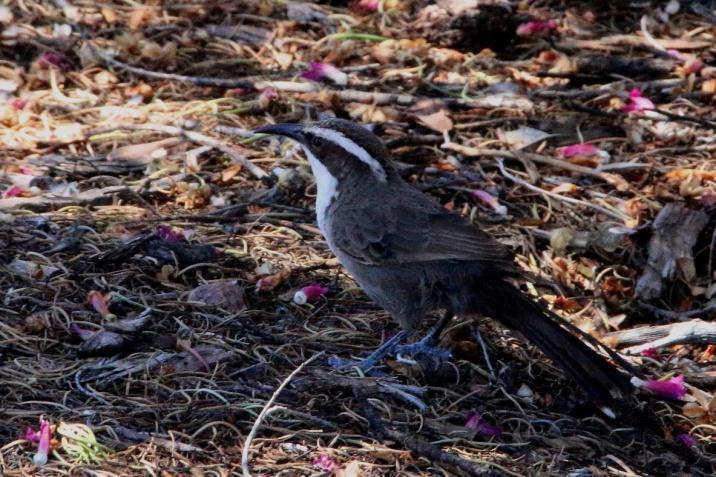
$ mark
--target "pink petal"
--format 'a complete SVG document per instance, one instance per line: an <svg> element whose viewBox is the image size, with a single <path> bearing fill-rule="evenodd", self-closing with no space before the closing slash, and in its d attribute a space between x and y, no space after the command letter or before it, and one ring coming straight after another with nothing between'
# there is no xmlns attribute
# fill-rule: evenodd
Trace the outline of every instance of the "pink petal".
<svg viewBox="0 0 716 477"><path fill-rule="evenodd" d="M642 356L657 360L660 358L658 350L655 348L646 348L640 353Z"/></svg>
<svg viewBox="0 0 716 477"><path fill-rule="evenodd" d="M330 290L330 289L319 284L313 284L302 288L294 294L293 301L297 304L301 305L307 303L311 303L317 301Z"/></svg>
<svg viewBox="0 0 716 477"><path fill-rule="evenodd" d="M26 440L33 443L39 443L40 439L40 433L35 431L30 427L29 426L26 430L24 438Z"/></svg>
<svg viewBox="0 0 716 477"><path fill-rule="evenodd" d="M485 191L477 189L470 192L471 195L476 199L482 202L492 208L497 214L502 215L507 215L507 208L499 203L499 201L496 197Z"/></svg>
<svg viewBox="0 0 716 477"><path fill-rule="evenodd" d="M655 107L654 103L649 99L643 96L641 90L635 87L630 91L629 96L629 103L623 107L623 111L626 112L641 112L641 111L654 109Z"/></svg>
<svg viewBox="0 0 716 477"><path fill-rule="evenodd" d="M107 297L100 292L95 290L93 290L88 293L88 301L99 314L103 317L111 315L108 304Z"/></svg>
<svg viewBox="0 0 716 477"><path fill-rule="evenodd" d="M647 380L645 386L648 389L654 393L661 396L676 399L681 399L687 392L684 382L684 376L676 376L666 380Z"/></svg>
<svg viewBox="0 0 716 477"><path fill-rule="evenodd" d="M23 189L16 185L13 185L7 189L3 192L3 196L4 198L21 196L23 192Z"/></svg>
<svg viewBox="0 0 716 477"><path fill-rule="evenodd" d="M377 11L380 5L380 0L360 0L357 5L358 8L364 11L373 12Z"/></svg>
<svg viewBox="0 0 716 477"><path fill-rule="evenodd" d="M500 427L488 423L478 414L473 410L468 412L465 428L474 430L483 435L490 437L497 437L501 436L503 431Z"/></svg>
<svg viewBox="0 0 716 477"><path fill-rule="evenodd" d="M22 110L27 104L27 100L19 98L15 98L10 103L13 108L17 111Z"/></svg>
<svg viewBox="0 0 716 477"><path fill-rule="evenodd" d="M38 466L42 466L46 464L48 459L48 455L50 450L51 438L51 429L49 421L48 421L41 417L40 424L40 436L38 444L38 449L36 453L33 457L33 462Z"/></svg>
<svg viewBox="0 0 716 477"><path fill-rule="evenodd" d="M39 172L29 167L25 166L20 166L20 170L22 174L35 176L39 176L40 174Z"/></svg>
<svg viewBox="0 0 716 477"><path fill-rule="evenodd" d="M556 29L557 25L556 21L552 20L546 21L532 21L520 24L517 28L516 33L519 36L527 37L528 36L536 36L544 34L552 30Z"/></svg>
<svg viewBox="0 0 716 477"><path fill-rule="evenodd" d="M347 84L347 75L334 66L327 63L311 62L307 70L302 73L301 77L314 81L318 81L326 79L329 79L337 84Z"/></svg>
<svg viewBox="0 0 716 477"><path fill-rule="evenodd" d="M562 157L568 158L577 156L598 155L601 153L601 150L592 144L580 143L568 146L562 147L557 150L558 154Z"/></svg>
<svg viewBox="0 0 716 477"><path fill-rule="evenodd" d="M678 51L679 50L671 49L667 49L666 52L670 57L678 59L685 59L685 55Z"/></svg>
<svg viewBox="0 0 716 477"><path fill-rule="evenodd" d="M313 466L325 472L333 472L337 468L337 464L334 459L329 456L325 454L322 454L312 462Z"/></svg>
<svg viewBox="0 0 716 477"><path fill-rule="evenodd" d="M261 96L267 99L275 99L279 97L278 91L274 88L264 88L261 92Z"/></svg>

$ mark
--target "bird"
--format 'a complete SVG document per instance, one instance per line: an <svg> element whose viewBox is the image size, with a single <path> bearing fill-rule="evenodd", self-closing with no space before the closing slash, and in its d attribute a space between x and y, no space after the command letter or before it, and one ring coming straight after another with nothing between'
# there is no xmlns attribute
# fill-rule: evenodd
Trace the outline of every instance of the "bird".
<svg viewBox="0 0 716 477"><path fill-rule="evenodd" d="M486 316L521 334L535 345L581 387L606 416L616 417L616 409L632 395L633 389L629 376L630 366L620 356L521 291L514 283L525 276L516 264L509 249L465 218L447 210L404 180L384 143L363 125L343 119L331 118L309 123L284 123L264 125L253 132L286 137L298 143L305 153L316 182L316 214L318 226L330 250L368 296L390 314L402 329L359 364L364 370L377 365L383 358L397 351L417 353L442 353L435 346L438 337L454 316ZM427 317L442 310L442 316L423 339L411 344L402 343L417 332ZM613 364L594 348L601 347L612 358ZM587 346L581 339L587 339L594 347Z"/></svg>

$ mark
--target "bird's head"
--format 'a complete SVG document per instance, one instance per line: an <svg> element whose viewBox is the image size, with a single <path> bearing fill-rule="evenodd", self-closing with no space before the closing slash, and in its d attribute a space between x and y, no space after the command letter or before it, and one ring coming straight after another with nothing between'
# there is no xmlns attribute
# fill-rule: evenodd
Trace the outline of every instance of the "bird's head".
<svg viewBox="0 0 716 477"><path fill-rule="evenodd" d="M318 169L325 168L330 175L336 179L353 178L364 180L372 176L376 181L385 182L395 173L388 150L380 139L361 125L345 120L335 118L313 123L305 124L284 123L265 126L253 131L256 133L273 134L287 137L299 143L304 150L311 164L314 174L318 175Z"/></svg>

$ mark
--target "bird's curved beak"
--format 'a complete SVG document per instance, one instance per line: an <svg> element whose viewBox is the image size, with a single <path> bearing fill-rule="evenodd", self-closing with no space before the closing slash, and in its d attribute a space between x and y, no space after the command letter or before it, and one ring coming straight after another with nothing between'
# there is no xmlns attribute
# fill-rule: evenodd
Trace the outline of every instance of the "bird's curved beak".
<svg viewBox="0 0 716 477"><path fill-rule="evenodd" d="M301 133L303 128L302 124L282 123L264 126L253 131L253 133L280 135L296 140L301 140Z"/></svg>

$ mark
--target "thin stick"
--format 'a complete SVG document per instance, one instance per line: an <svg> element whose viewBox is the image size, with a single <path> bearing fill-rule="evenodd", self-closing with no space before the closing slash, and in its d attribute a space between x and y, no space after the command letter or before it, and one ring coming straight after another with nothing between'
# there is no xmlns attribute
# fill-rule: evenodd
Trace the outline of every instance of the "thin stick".
<svg viewBox="0 0 716 477"><path fill-rule="evenodd" d="M268 173L258 166L254 164L236 149L232 146L220 140L201 133L174 126L161 124L150 124L144 124L134 125L128 124L99 128L88 132L87 135L89 137L122 129L127 130L142 130L159 132L180 137L201 145L208 146L219 150L224 153L243 166L256 178L261 179L269 175Z"/></svg>
<svg viewBox="0 0 716 477"><path fill-rule="evenodd" d="M274 401L276 400L282 391L295 376L306 366L325 353L321 351L310 358L297 367L279 386L270 398L256 419L244 444L242 451L241 465L242 471L244 477L251 477L248 460L251 443L255 436L263 420L270 414L276 411L284 408L281 406L273 406Z"/></svg>
<svg viewBox="0 0 716 477"><path fill-rule="evenodd" d="M503 175L510 180L526 188L538 193L546 195L555 199L576 205L584 206L598 211L608 216L621 222L623 222L628 219L628 217L595 204L593 204L580 200L556 194L533 185L526 181L511 174L506 170L502 159L496 158L497 163L500 170Z"/></svg>

